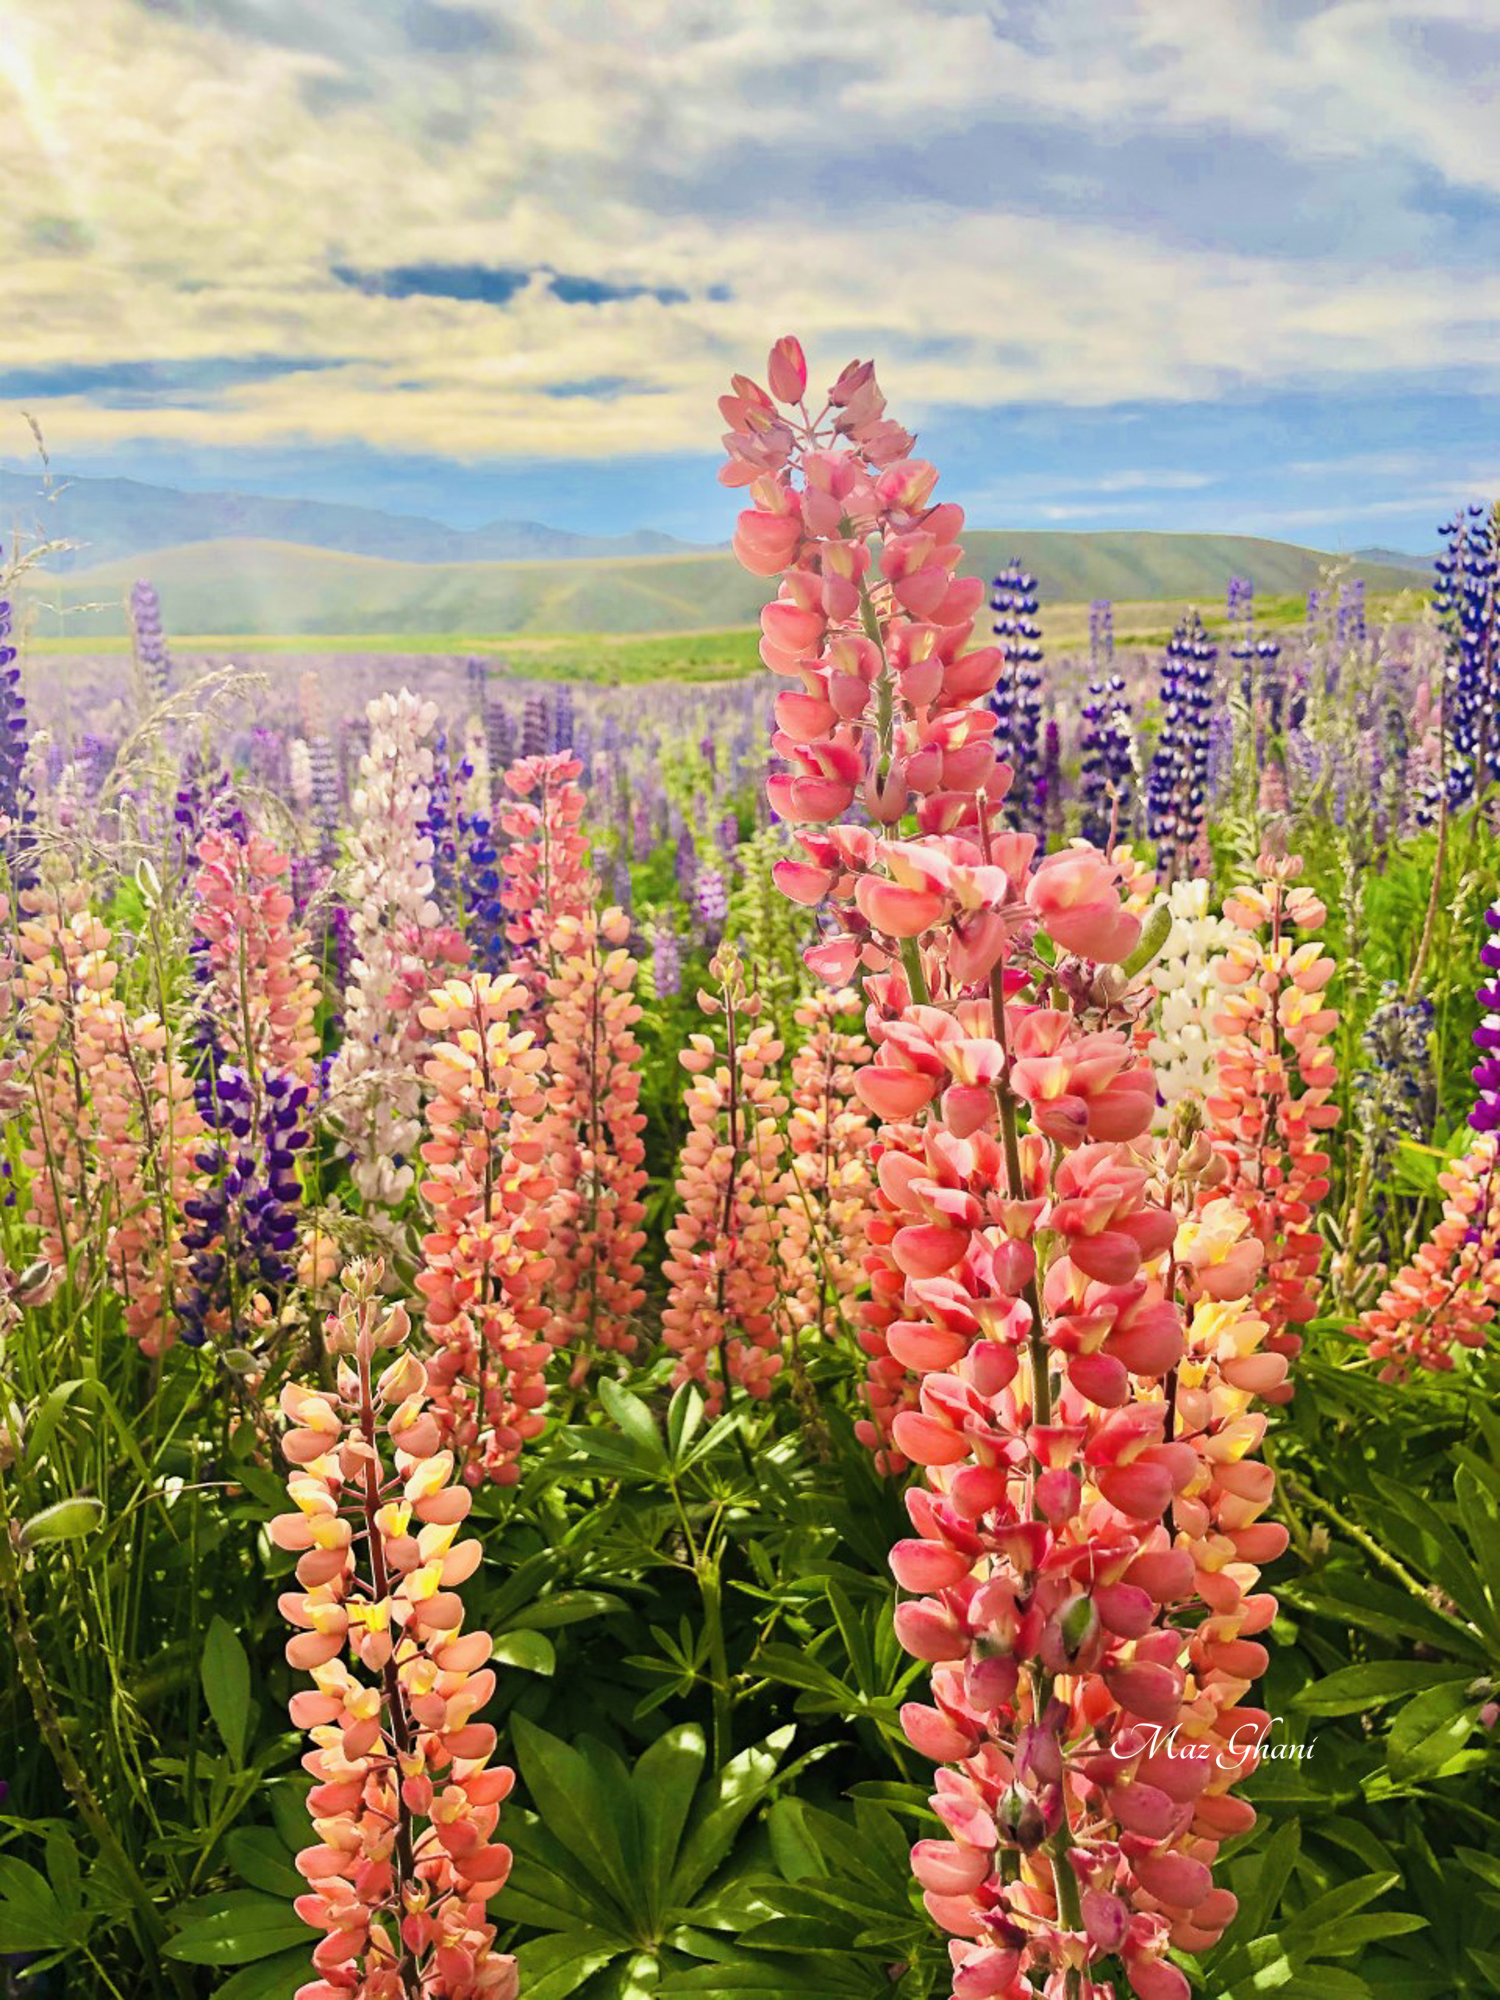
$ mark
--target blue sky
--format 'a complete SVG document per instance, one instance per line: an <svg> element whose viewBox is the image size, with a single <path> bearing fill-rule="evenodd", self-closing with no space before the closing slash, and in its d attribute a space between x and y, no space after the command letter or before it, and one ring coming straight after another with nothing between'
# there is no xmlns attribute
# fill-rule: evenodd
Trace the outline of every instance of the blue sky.
<svg viewBox="0 0 1500 2000"><path fill-rule="evenodd" d="M716 395L732 368L757 369L772 336L796 329L825 380L853 354L874 356L890 400L979 525L1228 529L1339 547L1425 547L1455 500L1500 491L1500 13L1490 0L735 0L66 0L1 0L0 150L0 460L23 460L34 415L58 469L363 502L467 524L513 515L601 533L648 525L707 540L725 533L733 505L715 486Z"/></svg>

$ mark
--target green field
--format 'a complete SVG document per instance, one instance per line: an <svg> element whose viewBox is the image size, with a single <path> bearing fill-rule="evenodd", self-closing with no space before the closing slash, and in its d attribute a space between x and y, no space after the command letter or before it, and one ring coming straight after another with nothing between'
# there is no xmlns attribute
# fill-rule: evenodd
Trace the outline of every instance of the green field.
<svg viewBox="0 0 1500 2000"><path fill-rule="evenodd" d="M167 631L233 641L265 635L360 649L379 644L411 650L481 650L500 642L510 651L523 640L572 646L580 633L693 641L752 626L768 593L766 583L743 572L729 553L567 561L424 563L385 560L277 542L220 540L178 546L60 576L35 575L21 592L35 637L91 642L127 633L125 600L135 578L148 575L159 589ZM1115 599L1117 633L1146 638L1170 626L1177 606L1194 601L1207 611L1220 605L1230 576L1249 576L1267 613L1300 616L1304 593L1317 585L1334 558L1293 545L1237 536L1051 532L1008 534L979 531L967 537L967 571L987 577L1014 555L1036 571L1053 642L1068 645L1092 598ZM1376 593L1408 592L1421 581L1410 572L1375 563L1351 568Z"/></svg>

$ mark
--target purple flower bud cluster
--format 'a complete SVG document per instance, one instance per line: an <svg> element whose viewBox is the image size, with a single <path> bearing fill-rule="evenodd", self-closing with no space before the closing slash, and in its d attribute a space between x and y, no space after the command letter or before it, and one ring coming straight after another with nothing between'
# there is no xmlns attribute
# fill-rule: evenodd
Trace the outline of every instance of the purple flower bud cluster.
<svg viewBox="0 0 1500 2000"><path fill-rule="evenodd" d="M1353 1079L1352 1094L1356 1121L1370 1153L1375 1174L1381 1174L1401 1135L1425 1140L1433 1128L1438 1103L1431 1044L1434 1015L1433 1002L1424 995L1408 1002L1395 982L1386 981L1361 1038L1362 1062Z"/></svg>
<svg viewBox="0 0 1500 2000"><path fill-rule="evenodd" d="M184 759L176 792L173 813L182 865L187 869L196 865L199 838L210 828L223 828L241 841L249 839L248 826L228 770L211 754L194 750Z"/></svg>
<svg viewBox="0 0 1500 2000"><path fill-rule="evenodd" d="M34 793L26 774L29 746L27 706L21 687L21 672L16 649L8 643L11 630L11 605L0 599L0 814L9 824L3 838L3 849L15 887L29 886L33 878L31 857L34 846Z"/></svg>
<svg viewBox="0 0 1500 2000"><path fill-rule="evenodd" d="M1079 746L1083 836L1102 848L1109 842L1112 827L1121 838L1129 834L1134 816L1131 786L1134 768L1130 706L1123 677L1113 673L1104 679L1096 672L1091 680L1081 709L1082 723Z"/></svg>
<svg viewBox="0 0 1500 2000"><path fill-rule="evenodd" d="M1167 876L1175 876L1203 828L1207 801L1210 726L1214 705L1216 648L1209 638L1198 613L1194 610L1175 628L1164 655L1160 687L1161 728L1149 772L1147 792L1147 831L1157 845L1158 865Z"/></svg>
<svg viewBox="0 0 1500 2000"><path fill-rule="evenodd" d="M496 975L507 957L506 920L498 860L489 813L474 809L470 802L475 770L467 755L454 765L448 754L445 733L436 740L427 811L421 823L421 832L432 841L433 898L446 920L459 927L469 944L474 967Z"/></svg>
<svg viewBox="0 0 1500 2000"><path fill-rule="evenodd" d="M1481 962L1492 976L1478 988L1478 1001L1485 1014L1473 1034L1473 1040L1480 1053L1480 1061L1473 1067L1472 1076L1479 1093L1470 1120L1471 1128L1480 1133L1500 1131L1500 902L1487 908L1485 920L1492 935L1480 949Z"/></svg>
<svg viewBox="0 0 1500 2000"><path fill-rule="evenodd" d="M990 601L994 640L1004 655L1005 665L989 703L998 720L994 738L1000 758L1012 768L1013 782L1004 807L1008 821L1018 828L1040 831L1041 786L1043 777L1041 628L1037 622L1039 599L1037 581L1016 558L993 579Z"/></svg>
<svg viewBox="0 0 1500 2000"><path fill-rule="evenodd" d="M274 1074L260 1076L258 1089L240 1068L221 1063L211 1040L194 1086L196 1106L210 1134L196 1161L210 1183L183 1204L191 1226L182 1238L189 1257L190 1286L181 1305L182 1338L190 1345L201 1346L212 1329L231 1344L241 1344L252 1332L245 1310L258 1290L281 1291L293 1278L301 1186L296 1173L297 1154L309 1144L300 1119L309 1097L308 1086Z"/></svg>
<svg viewBox="0 0 1500 2000"><path fill-rule="evenodd" d="M486 701L483 712L485 736L492 796L497 803L503 791L505 772L516 759L517 732L514 714L499 698Z"/></svg>
<svg viewBox="0 0 1500 2000"><path fill-rule="evenodd" d="M694 890L694 907L704 926L710 944L717 943L728 914L728 888L723 872L710 864L699 871Z"/></svg>
<svg viewBox="0 0 1500 2000"><path fill-rule="evenodd" d="M153 705L163 700L169 691L171 679L171 658L164 630L158 593L150 580L140 579L131 587L130 610L135 654L142 685L148 700Z"/></svg>
<svg viewBox="0 0 1500 2000"><path fill-rule="evenodd" d="M546 694L539 692L528 697L524 705L521 734L521 756L529 758L551 754L554 746L554 721L551 702Z"/></svg>
<svg viewBox="0 0 1500 2000"><path fill-rule="evenodd" d="M680 993L682 968L680 944L673 928L667 923L660 923L655 929L652 943L654 988L658 998L673 997Z"/></svg>
<svg viewBox="0 0 1500 2000"><path fill-rule="evenodd" d="M1340 645L1363 644L1368 636L1365 581L1361 578L1355 578L1345 585L1340 593L1336 617L1336 633Z"/></svg>
<svg viewBox="0 0 1500 2000"><path fill-rule="evenodd" d="M1448 640L1448 726L1452 755L1447 777L1449 805L1462 806L1500 774L1500 649L1500 535L1494 515L1477 503L1462 511L1439 529L1448 544L1435 563L1434 603Z"/></svg>

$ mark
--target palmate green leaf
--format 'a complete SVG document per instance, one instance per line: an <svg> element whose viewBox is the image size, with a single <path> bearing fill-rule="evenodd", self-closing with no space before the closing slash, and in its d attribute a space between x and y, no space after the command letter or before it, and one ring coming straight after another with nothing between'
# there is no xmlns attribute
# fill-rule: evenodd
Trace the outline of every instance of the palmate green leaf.
<svg viewBox="0 0 1500 2000"><path fill-rule="evenodd" d="M613 1902L621 1915L632 1909L634 1882L617 1831L620 1800L611 1796L611 1785L579 1751L519 1715L514 1718L514 1738L523 1781L541 1819L576 1856L576 1866L591 1874L601 1893ZM627 1783L624 1802L627 1812L632 1805Z"/></svg>
<svg viewBox="0 0 1500 2000"><path fill-rule="evenodd" d="M492 1657L497 1663L514 1667L540 1676L551 1677L556 1671L556 1651L551 1641L540 1631L514 1629L496 1634L493 1642Z"/></svg>
<svg viewBox="0 0 1500 2000"><path fill-rule="evenodd" d="M24 1458L28 1467L34 1469L41 1464L47 1447L68 1403L76 1392L84 1386L82 1377L58 1383L49 1391L24 1434Z"/></svg>
<svg viewBox="0 0 1500 2000"><path fill-rule="evenodd" d="M1327 1928L1341 1925L1342 1921L1394 1887L1400 1880L1399 1873L1370 1873L1338 1885L1284 1921L1280 1934L1288 1945L1314 1953L1320 1948L1320 1933Z"/></svg>
<svg viewBox="0 0 1500 2000"><path fill-rule="evenodd" d="M1456 1857L1470 1870L1493 1888L1500 1889L1500 1855L1491 1854L1466 1846L1456 1849Z"/></svg>
<svg viewBox="0 0 1500 2000"><path fill-rule="evenodd" d="M194 1918L163 1946L166 1955L192 1964L238 1966L298 1947L312 1948L320 1934L301 1922L285 1899L247 1890L222 1892L199 1899L190 1907Z"/></svg>
<svg viewBox="0 0 1500 2000"><path fill-rule="evenodd" d="M236 1765L242 1764L251 1720L249 1659L239 1637L221 1616L216 1615L209 1625L204 1644L201 1673L205 1701L225 1746Z"/></svg>
<svg viewBox="0 0 1500 2000"><path fill-rule="evenodd" d="M1423 1661L1371 1661L1341 1669L1295 1694L1290 1705L1310 1715L1330 1717L1363 1712L1444 1682L1463 1683L1472 1678L1472 1669Z"/></svg>
<svg viewBox="0 0 1500 2000"><path fill-rule="evenodd" d="M635 1448L640 1464L666 1467L667 1456L661 1435L646 1403L607 1375L599 1380L599 1395L606 1414Z"/></svg>
<svg viewBox="0 0 1500 2000"><path fill-rule="evenodd" d="M1449 1596L1469 1617L1483 1624L1490 1621L1489 1608L1471 1558L1447 1515L1410 1485L1403 1486L1381 1474L1372 1472L1369 1479L1387 1505L1369 1510L1382 1538L1440 1583Z"/></svg>
<svg viewBox="0 0 1500 2000"><path fill-rule="evenodd" d="M714 1780L700 1790L670 1889L674 1906L685 1910L729 1853L738 1830L769 1788L797 1732L789 1724L732 1759Z"/></svg>
<svg viewBox="0 0 1500 2000"><path fill-rule="evenodd" d="M227 1860L246 1884L267 1894L280 1896L288 1900L305 1892L307 1885L294 1867L292 1852L276 1829L262 1826L246 1826L233 1829L226 1837L224 1847ZM315 1838L310 1821L306 1821L300 1837L303 1845L311 1845Z"/></svg>
<svg viewBox="0 0 1500 2000"><path fill-rule="evenodd" d="M0 1953L47 1952L65 1943L75 1928L44 1877L35 1869L9 1855L0 1855Z"/></svg>
<svg viewBox="0 0 1500 2000"><path fill-rule="evenodd" d="M1254 1956L1299 1857L1301 1839L1298 1821L1289 1819L1278 1826L1266 1846L1251 1890L1241 1896L1239 1911L1220 1946L1206 1960L1228 1982L1252 1967Z"/></svg>
<svg viewBox="0 0 1500 2000"><path fill-rule="evenodd" d="M565 2000L596 1973L632 1947L604 1933L584 1927L566 1934L543 1937L523 1944L515 1953L521 1977L521 1990L529 2000Z"/></svg>
<svg viewBox="0 0 1500 2000"><path fill-rule="evenodd" d="M686 1452L700 1429L705 1415L705 1405L702 1395L693 1382L684 1382L673 1395L667 1414L667 1438L669 1454L674 1466L681 1466Z"/></svg>
<svg viewBox="0 0 1500 2000"><path fill-rule="evenodd" d="M628 1612L630 1608L626 1600L610 1593L593 1590L574 1590L554 1593L515 1613L506 1621L509 1631L554 1629L619 1612Z"/></svg>
<svg viewBox="0 0 1500 2000"><path fill-rule="evenodd" d="M818 1985L810 1989L805 1958L795 1957L767 1957L740 1963L703 1965L671 1973L660 1983L660 1994L695 1994L717 2000L765 2000L765 1996L775 1996L775 2000L842 2000L868 1994L871 1988L858 1967L842 1965L837 1959L818 1969Z"/></svg>
<svg viewBox="0 0 1500 2000"><path fill-rule="evenodd" d="M294 1950L289 1950L246 1966L234 1973L221 1985L215 1986L213 2000L293 2000L298 1989L314 1977L311 1961L311 1951L317 1936L309 1932L307 1946Z"/></svg>
<svg viewBox="0 0 1500 2000"><path fill-rule="evenodd" d="M1467 1453L1461 1453L1462 1462L1454 1475L1454 1491L1464 1529L1472 1545L1490 1602L1492 1620L1500 1619L1500 1501L1496 1495L1489 1468L1484 1468Z"/></svg>
<svg viewBox="0 0 1500 2000"><path fill-rule="evenodd" d="M1461 1681L1446 1680L1418 1695L1394 1717L1387 1743L1387 1761L1393 1777L1408 1782L1433 1779L1444 1772L1465 1749L1477 1719L1479 1705L1467 1701L1467 1684L1470 1677L1466 1673Z"/></svg>
<svg viewBox="0 0 1500 2000"><path fill-rule="evenodd" d="M706 1760L706 1747L702 1730L689 1723L668 1730L643 1753L634 1770L631 1786L640 1834L642 1891L653 1934L664 1914L680 1844Z"/></svg>

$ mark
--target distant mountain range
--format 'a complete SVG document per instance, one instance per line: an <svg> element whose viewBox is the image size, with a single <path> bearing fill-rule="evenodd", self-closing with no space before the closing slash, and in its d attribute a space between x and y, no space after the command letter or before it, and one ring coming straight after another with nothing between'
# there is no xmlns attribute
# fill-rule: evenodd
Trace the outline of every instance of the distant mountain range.
<svg viewBox="0 0 1500 2000"><path fill-rule="evenodd" d="M180 636L415 635L448 637L705 631L753 624L771 587L741 570L727 550L697 547L648 531L621 537L584 537L530 523L502 522L471 531L363 509L235 494L190 494L124 480L78 479L41 504L35 475L0 472L0 520L89 544L30 577L21 592L40 634L90 638L126 632L125 600L136 577L149 577L159 590L167 630ZM1288 543L1220 534L980 530L965 535L967 571L987 577L1014 558L1037 575L1044 604L1092 601L1221 603L1230 577L1249 577L1261 599L1298 597L1317 584L1335 558ZM1354 559L1354 573L1381 592L1420 587L1426 567L1420 558L1373 550Z"/></svg>
<svg viewBox="0 0 1500 2000"><path fill-rule="evenodd" d="M36 472L0 468L0 521L81 545L50 565L59 570L86 568L181 544L252 539L422 564L471 561L568 560L684 553L698 546L649 529L618 536L586 536L528 521L499 520L471 530L454 529L433 520L359 507L228 492L188 492L127 479L60 476L46 495Z"/></svg>

